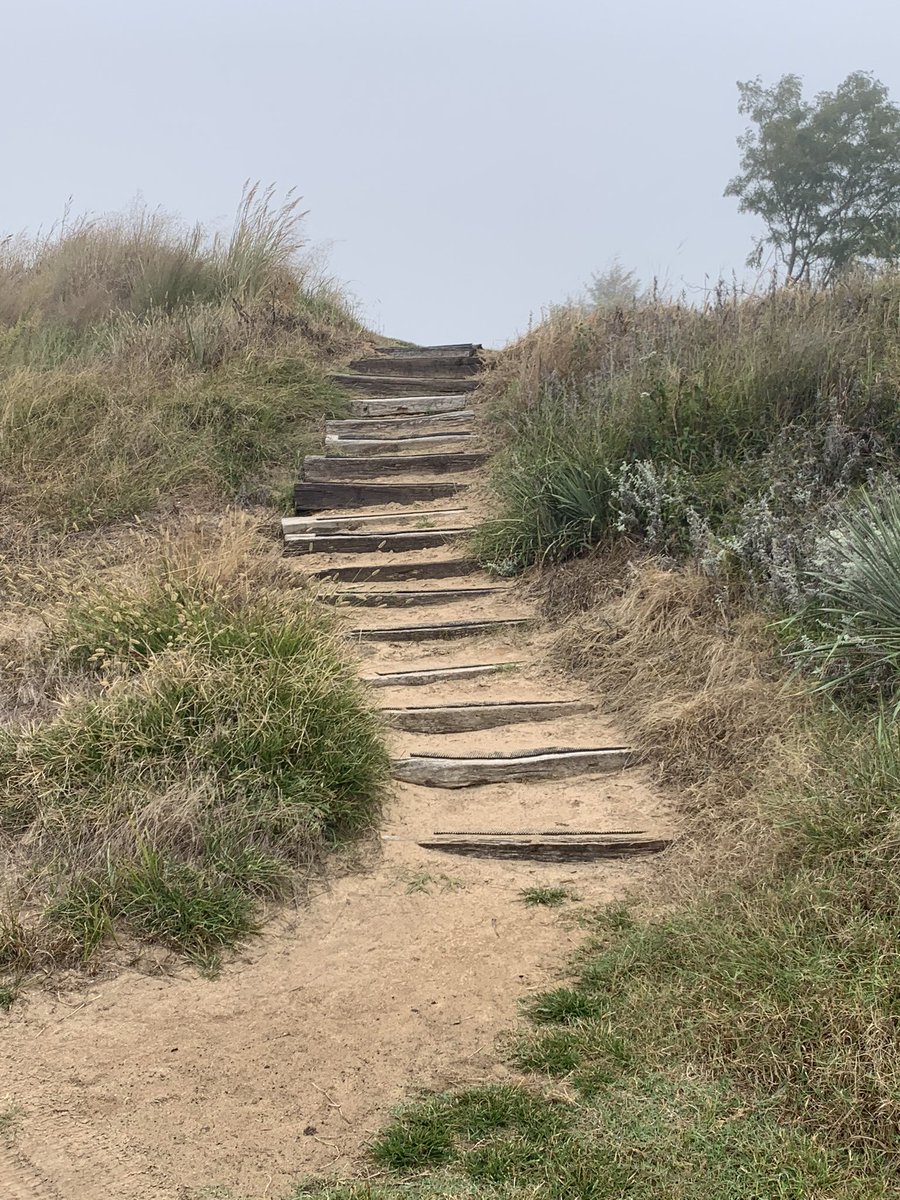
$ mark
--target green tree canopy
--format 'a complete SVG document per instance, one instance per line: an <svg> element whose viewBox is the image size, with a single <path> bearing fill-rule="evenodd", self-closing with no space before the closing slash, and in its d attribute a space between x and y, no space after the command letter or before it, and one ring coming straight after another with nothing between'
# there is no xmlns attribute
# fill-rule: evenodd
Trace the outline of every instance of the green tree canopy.
<svg viewBox="0 0 900 1200"><path fill-rule="evenodd" d="M771 87L764 87L760 79L738 84L740 95L739 111L754 123L737 141L742 153L740 173L728 183L725 194L738 197L740 210L761 216L767 228L747 262L760 266L767 246L772 246L791 280L815 277L827 280L855 262L896 261L900 255L900 108L890 100L886 86L866 72L851 73L833 92L821 92L811 101L804 99L800 77L787 74Z"/></svg>

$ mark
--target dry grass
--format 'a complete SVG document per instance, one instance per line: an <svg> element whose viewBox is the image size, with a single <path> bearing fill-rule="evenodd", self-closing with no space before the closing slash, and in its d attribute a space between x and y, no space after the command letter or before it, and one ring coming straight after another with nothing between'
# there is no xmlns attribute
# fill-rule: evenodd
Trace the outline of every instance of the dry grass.
<svg viewBox="0 0 900 1200"><path fill-rule="evenodd" d="M67 219L47 236L8 239L0 249L0 857L5 884L0 932L0 1004L9 1002L24 979L69 961L93 962L117 944L155 943L212 967L221 950L255 931L267 900L290 897L328 850L366 831L376 821L387 764L378 726L326 615L299 592L273 538L260 536L260 524L273 530L304 453L320 445L322 417L341 412L346 400L327 380L327 370L369 340L347 301L308 251L298 199L246 188L230 233L216 235L145 209L103 219Z"/></svg>
<svg viewBox="0 0 900 1200"><path fill-rule="evenodd" d="M762 616L732 598L718 582L691 569L667 570L647 561L630 569L611 587L603 561L595 558L576 564L585 579L607 576L607 595L563 624L555 646L560 662L593 684L605 708L619 715L630 739L655 767L662 782L676 790L686 810L720 819L724 810L739 807L784 748L806 706L797 686L775 664L777 645Z"/></svg>
<svg viewBox="0 0 900 1200"><path fill-rule="evenodd" d="M260 896L285 896L327 848L372 827L387 767L377 724L326 613L297 590L297 576L285 567L275 543L261 538L248 517L234 514L170 530L134 530L119 536L103 570L101 546L94 544L92 573L79 564L65 587L65 560L32 575L3 641L6 726L0 730L0 836L11 928L21 931L16 955L9 937L6 968L15 971L53 957L89 959L120 930L178 949L204 962L254 929L253 905ZM54 601L34 606L52 577Z"/></svg>
<svg viewBox="0 0 900 1200"><path fill-rule="evenodd" d="M309 449L309 430L323 415L341 410L344 398L324 379L324 369L359 349L367 337L339 288L323 274L317 256L307 251L298 201L290 195L280 203L271 190L247 189L229 236L213 235L142 208L124 216L66 221L46 236L7 240L0 251L0 495L6 517L84 524L123 518L186 498L272 501L279 505L303 452Z"/></svg>

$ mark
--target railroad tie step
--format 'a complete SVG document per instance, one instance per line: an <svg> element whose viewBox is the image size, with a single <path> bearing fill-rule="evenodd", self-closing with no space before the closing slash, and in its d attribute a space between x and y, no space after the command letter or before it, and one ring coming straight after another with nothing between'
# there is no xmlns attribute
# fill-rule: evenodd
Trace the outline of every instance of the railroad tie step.
<svg viewBox="0 0 900 1200"><path fill-rule="evenodd" d="M372 397L351 400L349 405L350 415L355 418L425 415L471 412L469 397L464 394L454 394L434 395L425 393L415 396L393 397Z"/></svg>
<svg viewBox="0 0 900 1200"><path fill-rule="evenodd" d="M377 672L372 675L362 677L364 682L373 687L422 686L438 682L446 682L481 677L486 675L516 671L522 664L518 659L496 663L487 663L464 665L452 667L428 668L395 672Z"/></svg>
<svg viewBox="0 0 900 1200"><path fill-rule="evenodd" d="M449 834L422 840L417 843L423 849L443 852L467 857L566 863L637 857L660 853L672 844L672 840L642 834L620 834L612 832L608 834L568 835L561 837L546 836L498 835L470 836Z"/></svg>
<svg viewBox="0 0 900 1200"><path fill-rule="evenodd" d="M401 781L433 787L456 788L494 783L564 778L585 774L594 774L618 771L635 763L634 750L626 747L603 747L599 748L551 748L518 753L483 756L447 756L416 752L405 758L395 760L392 766L392 776Z"/></svg>
<svg viewBox="0 0 900 1200"><path fill-rule="evenodd" d="M475 731L523 722L537 722L562 718L592 711L595 705L585 701L546 700L540 701L480 702L382 709L382 715L388 725L406 732L444 734Z"/></svg>
<svg viewBox="0 0 900 1200"><path fill-rule="evenodd" d="M528 617L517 619L491 619L487 620L367 629L363 628L352 631L350 635L364 642L420 641L454 639L477 636L491 633L510 632L531 627L534 621Z"/></svg>
<svg viewBox="0 0 900 1200"><path fill-rule="evenodd" d="M338 516L312 516L283 518L281 522L282 535L289 536L304 533L360 531L374 530L381 521L397 527L411 526L423 529L433 526L446 527L459 522L466 514L466 510L460 507L405 511L397 512L351 513Z"/></svg>
<svg viewBox="0 0 900 1200"><path fill-rule="evenodd" d="M389 561L325 567L309 573L311 579L325 579L355 583L417 581L467 577L479 569L477 562L463 558L393 563Z"/></svg>
<svg viewBox="0 0 900 1200"><path fill-rule="evenodd" d="M327 603L357 607L386 608L425 606L436 606L500 596L508 592L508 587L481 587L433 589L413 589L374 591L359 591L347 590L323 595L319 598Z"/></svg>
<svg viewBox="0 0 900 1200"><path fill-rule="evenodd" d="M452 453L389 455L373 457L356 456L336 457L314 455L305 457L303 463L303 481L326 483L341 481L359 481L393 475L428 475L472 471L486 462L488 457L487 453L482 451Z"/></svg>
<svg viewBox="0 0 900 1200"><path fill-rule="evenodd" d="M455 354L449 353L408 355L386 352L375 356L358 359L349 363L349 371L361 376L380 376L399 377L414 376L422 378L470 378L478 374L481 368L479 359L468 353Z"/></svg>
<svg viewBox="0 0 900 1200"><path fill-rule="evenodd" d="M333 383L347 390L381 399L445 395L457 397L461 394L471 392L477 388L479 382L476 378L430 375L425 376L397 375L339 373L329 376Z"/></svg>
<svg viewBox="0 0 900 1200"><path fill-rule="evenodd" d="M467 432L473 428L474 412L469 409L464 411L408 416L374 416L328 420L325 424L326 437L331 435L341 437L388 438L448 434Z"/></svg>
<svg viewBox="0 0 900 1200"><path fill-rule="evenodd" d="M326 453L330 455L368 457L390 456L429 453L450 453L467 448L475 443L474 435L469 432L457 432L448 434L406 436L389 439L374 437L325 435Z"/></svg>
<svg viewBox="0 0 900 1200"><path fill-rule="evenodd" d="M342 482L330 483L316 483L298 482L294 488L294 508L297 515L344 508L361 508L394 504L406 505L421 502L429 503L452 498L457 500L467 487L452 480L421 483L383 483L373 484Z"/></svg>
<svg viewBox="0 0 900 1200"><path fill-rule="evenodd" d="M299 533L286 536L284 542L284 554L385 553L393 553L447 546L457 538L473 532L473 527L460 526L452 528L429 530L396 530L369 532L347 532Z"/></svg>
<svg viewBox="0 0 900 1200"><path fill-rule="evenodd" d="M398 356L405 357L464 356L471 358L479 357L483 347L480 343L456 343L428 346L382 346L375 349L374 354L393 357Z"/></svg>

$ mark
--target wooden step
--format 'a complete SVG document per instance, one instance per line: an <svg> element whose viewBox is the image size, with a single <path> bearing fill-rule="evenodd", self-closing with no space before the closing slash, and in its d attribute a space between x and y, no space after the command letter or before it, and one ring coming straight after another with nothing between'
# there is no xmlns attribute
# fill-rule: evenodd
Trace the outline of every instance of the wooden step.
<svg viewBox="0 0 900 1200"><path fill-rule="evenodd" d="M432 376L410 376L365 375L342 373L329 376L332 382L347 390L380 398L393 397L417 397L428 394L454 395L475 390L478 385L478 379Z"/></svg>
<svg viewBox="0 0 900 1200"><path fill-rule="evenodd" d="M440 356L460 356L477 357L483 349L482 344L466 343L430 346L383 346L376 348L375 353L379 355L412 357L423 356L429 357Z"/></svg>
<svg viewBox="0 0 900 1200"><path fill-rule="evenodd" d="M461 411L410 416L380 417L376 416L359 418L329 420L325 422L326 438L330 435L341 437L386 438L447 434L470 432L474 421L474 411L469 409Z"/></svg>
<svg viewBox="0 0 900 1200"><path fill-rule="evenodd" d="M294 508L297 515L333 509L369 507L380 505L401 504L405 505L421 502L432 502L458 496L467 489L465 485L449 480L415 483L389 484L385 483L371 484L345 482L327 483L315 483L299 482L294 486Z"/></svg>
<svg viewBox="0 0 900 1200"><path fill-rule="evenodd" d="M421 686L439 682L461 680L493 674L515 671L522 665L519 661L508 661L499 663L466 665L455 667L432 668L395 672L385 672L363 677L363 681L373 687Z"/></svg>
<svg viewBox="0 0 900 1200"><path fill-rule="evenodd" d="M338 458L323 456L306 456L303 462L304 481L317 482L356 481L403 474L430 475L467 472L476 469L487 461L487 452L471 452L375 457L371 458L355 457Z"/></svg>
<svg viewBox="0 0 900 1200"><path fill-rule="evenodd" d="M406 527L427 528L431 526L446 527L459 523L468 510L460 507L452 508L417 510L406 512L380 512L368 514L350 514L332 517L312 516L282 518L281 527L284 536L302 533L315 533L327 531L374 530L383 521L389 528Z"/></svg>
<svg viewBox="0 0 900 1200"><path fill-rule="evenodd" d="M595 706L587 701L537 701L480 702L382 709L382 716L389 726L408 732L419 733L446 734L475 731L512 724L553 720L592 711Z"/></svg>
<svg viewBox="0 0 900 1200"><path fill-rule="evenodd" d="M324 602L357 607L386 608L424 606L434 606L504 595L510 588L487 586L489 587L415 589L405 590L373 591L344 591L320 597Z"/></svg>
<svg viewBox="0 0 900 1200"><path fill-rule="evenodd" d="M462 558L402 563L393 562L331 566L312 572L310 578L358 583L369 582L392 582L414 580L455 578L468 576L478 571L479 567L476 562Z"/></svg>
<svg viewBox="0 0 900 1200"><path fill-rule="evenodd" d="M493 783L564 778L580 775L618 771L633 764L635 757L630 748L615 747L611 748L553 748L523 753L489 756L441 756L424 753L393 761L392 776L401 781L428 786L454 788Z"/></svg>
<svg viewBox="0 0 900 1200"><path fill-rule="evenodd" d="M463 622L452 622L430 625L400 626L396 627L352 630L351 635L361 641L371 642L420 641L453 639L502 632L508 632L529 627L534 623L528 617L517 619L499 619Z"/></svg>
<svg viewBox="0 0 900 1200"><path fill-rule="evenodd" d="M384 439L355 437L351 438L326 435L325 440L326 453L344 456L358 456L371 457L428 453L449 453L466 448L474 443L473 434L468 432L450 434L404 437L391 440Z"/></svg>
<svg viewBox="0 0 900 1200"><path fill-rule="evenodd" d="M349 533L291 534L284 538L284 554L389 553L427 549L449 545L457 538L473 532L472 526L434 530L401 530Z"/></svg>
<svg viewBox="0 0 900 1200"><path fill-rule="evenodd" d="M481 367L479 360L473 356L464 354L460 355L443 354L437 355L401 355L384 353L376 356L359 359L351 362L348 368L349 372L366 377L379 376L401 377L406 376L429 377L433 375L445 378L466 378L479 374Z"/></svg>
<svg viewBox="0 0 900 1200"><path fill-rule="evenodd" d="M490 836L478 838L449 835L417 842L420 848L469 857L488 859L525 860L556 863L587 862L643 856L662 852L672 844L671 840L644 836L615 836L551 838Z"/></svg>
<svg viewBox="0 0 900 1200"><path fill-rule="evenodd" d="M451 395L439 395L422 394L403 398L388 397L350 400L350 412L352 418L427 415L451 413L467 413L472 411L467 397L461 394Z"/></svg>

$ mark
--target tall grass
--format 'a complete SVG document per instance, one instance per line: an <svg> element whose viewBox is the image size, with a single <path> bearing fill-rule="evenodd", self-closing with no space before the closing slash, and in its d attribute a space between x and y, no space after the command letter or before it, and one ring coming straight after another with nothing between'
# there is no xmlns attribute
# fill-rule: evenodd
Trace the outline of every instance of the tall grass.
<svg viewBox="0 0 900 1200"><path fill-rule="evenodd" d="M255 926L255 897L285 894L324 850L373 827L387 770L378 724L323 612L280 582L277 572L245 526L215 528L200 540L177 538L140 569L90 585L50 610L47 633L20 656L20 673L28 673L57 699L50 717L0 730L0 829L20 906L38 916L40 936L59 942L60 931L69 933L69 952L87 960L119 928L201 958L246 935Z"/></svg>
<svg viewBox="0 0 900 1200"><path fill-rule="evenodd" d="M894 462L898 418L895 397L900 378L900 278L851 278L830 289L780 288L756 297L719 290L699 307L648 296L627 307L559 308L501 359L491 383L487 417L501 446L494 475L499 511L480 538L484 559L508 571L542 559L560 559L623 534L648 540L655 551L704 554L721 572L737 566L782 600L794 585L786 561L806 550L802 537L810 516Z"/></svg>
<svg viewBox="0 0 900 1200"><path fill-rule="evenodd" d="M68 218L46 235L11 238L0 244L0 458L5 515L83 524L141 513L188 495L217 501L279 499L323 414L339 411L344 401L325 379L323 368L358 345L364 333L339 288L323 274L316 255L307 248L298 198L255 186L246 188L230 234L216 234L145 208L105 218Z"/></svg>

